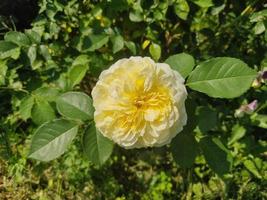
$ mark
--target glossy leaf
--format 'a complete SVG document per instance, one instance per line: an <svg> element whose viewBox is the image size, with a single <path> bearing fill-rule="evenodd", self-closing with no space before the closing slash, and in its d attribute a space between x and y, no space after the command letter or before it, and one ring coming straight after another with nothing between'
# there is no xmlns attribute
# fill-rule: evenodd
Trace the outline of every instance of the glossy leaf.
<svg viewBox="0 0 267 200"><path fill-rule="evenodd" d="M237 97L241 95L249 89L253 80L254 80L257 75L257 73L246 65L243 61L235 58L223 57L214 58L202 63L196 67L190 75L188 79L187 84L190 88L197 91L202 92L212 97L227 98L232 98Z"/></svg>
<svg viewBox="0 0 267 200"><path fill-rule="evenodd" d="M60 114L68 118L72 119L85 120L89 120L93 118L93 114L94 110L92 104L92 100L90 97L83 93L79 92L67 92L60 96L57 101L57 109Z"/></svg>
<svg viewBox="0 0 267 200"><path fill-rule="evenodd" d="M177 71L185 78L188 76L194 67L195 66L195 62L194 58L190 55L185 53L181 53L179 54L173 55L169 57L169 58L165 60L165 63L169 64L171 67L173 69Z"/></svg>
<svg viewBox="0 0 267 200"><path fill-rule="evenodd" d="M49 161L54 159L62 155L66 150L68 146L72 141L76 135L78 130L78 127L76 123L62 119L58 119L44 124L37 129L32 139L31 147L30 148L29 157L32 158L42 161Z"/></svg>
<svg viewBox="0 0 267 200"><path fill-rule="evenodd" d="M84 152L87 158L92 162L97 165L101 165L106 162L106 161L110 156L112 154L113 148L113 144L109 139L105 137L97 130L96 129L94 124L93 123L90 127L85 130L83 138L83 146Z"/></svg>

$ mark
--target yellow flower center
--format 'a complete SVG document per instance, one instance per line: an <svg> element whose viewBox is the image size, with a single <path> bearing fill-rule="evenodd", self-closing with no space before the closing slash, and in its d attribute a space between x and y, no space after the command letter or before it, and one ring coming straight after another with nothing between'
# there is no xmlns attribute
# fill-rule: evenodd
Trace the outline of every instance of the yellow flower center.
<svg viewBox="0 0 267 200"><path fill-rule="evenodd" d="M141 130L145 125L147 121L155 121L159 120L163 117L168 116L171 111L170 106L171 108L172 101L168 89L160 86L155 86L146 92L143 90L137 90L132 93L127 95L130 99L131 105L127 104L122 104L126 109L121 110L116 112L116 117L117 119L114 125L117 127L126 128L129 132L129 130L136 131Z"/></svg>

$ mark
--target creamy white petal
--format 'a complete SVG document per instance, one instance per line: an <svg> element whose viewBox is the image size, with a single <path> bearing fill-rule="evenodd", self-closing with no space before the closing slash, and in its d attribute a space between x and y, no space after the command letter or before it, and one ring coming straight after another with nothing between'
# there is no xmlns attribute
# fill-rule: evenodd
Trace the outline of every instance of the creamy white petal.
<svg viewBox="0 0 267 200"><path fill-rule="evenodd" d="M119 145L127 149L167 145L175 135L182 130L187 121L187 117L184 104L187 94L184 84L184 80L178 72L174 71L166 63L156 63L151 59L147 57L131 57L128 59L121 59L114 64L108 69L103 71L100 76L98 81L92 91L93 104L95 108L95 122L96 126L103 135L109 138Z"/></svg>

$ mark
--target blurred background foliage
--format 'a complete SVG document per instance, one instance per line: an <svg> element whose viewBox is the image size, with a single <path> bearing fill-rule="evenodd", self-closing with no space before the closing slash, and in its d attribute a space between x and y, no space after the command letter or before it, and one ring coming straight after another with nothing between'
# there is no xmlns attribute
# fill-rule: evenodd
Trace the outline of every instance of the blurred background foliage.
<svg viewBox="0 0 267 200"><path fill-rule="evenodd" d="M266 50L267 46L267 4L262 0L94 0L19 0L12 1L1 0L0 7L0 153L0 199L115 199L120 200L141 199L145 200L182 199L239 199L254 200L267 198L267 144L266 139L267 117L266 113L267 101L266 84L260 83L238 98L230 100L212 99L203 94L192 92L190 94L197 108L191 117L196 121L195 137L206 135L219 138L222 145L233 159L230 172L223 178L210 169L211 165L216 169L221 168L220 157L213 156L217 163L208 165L203 156L199 154L191 168L182 168L176 164L167 147L143 150L126 150L116 147L111 158L101 167L95 166L83 157L79 138L60 159L47 163L43 163L27 159L29 144L33 132L41 123L54 119L58 114L55 110L55 100L61 93L72 90L84 91L89 94L101 71L107 68L118 59L134 55L149 56L162 63L170 55L183 52L193 55L198 63L206 59L217 56L226 56L239 58L258 71L264 70L267 66ZM238 118L234 116L235 109L256 99L260 105L252 115L248 114ZM215 146L214 152L218 151Z"/></svg>

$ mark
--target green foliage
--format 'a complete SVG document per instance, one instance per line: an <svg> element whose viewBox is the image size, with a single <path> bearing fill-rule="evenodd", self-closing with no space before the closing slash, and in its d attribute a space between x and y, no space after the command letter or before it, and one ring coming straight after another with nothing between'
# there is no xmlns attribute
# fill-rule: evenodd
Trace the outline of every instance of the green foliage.
<svg viewBox="0 0 267 200"><path fill-rule="evenodd" d="M58 111L61 115L71 119L84 120L89 120L93 118L93 111L92 100L90 97L83 93L77 92L68 92L63 94L58 98L57 103L57 109Z"/></svg>
<svg viewBox="0 0 267 200"><path fill-rule="evenodd" d="M210 96L213 97L228 98L232 98L237 97L241 95L247 90L248 90L251 85L252 81L256 78L257 73L248 67L246 64L239 60L234 58L229 58L223 57L225 58L214 58L203 63L197 66L195 70L191 73L188 79L187 85L191 88L198 91L205 93Z"/></svg>
<svg viewBox="0 0 267 200"><path fill-rule="evenodd" d="M49 161L58 157L63 154L66 150L68 146L72 141L77 133L78 129L78 128L77 124L66 120L61 119L59 120L55 120L44 124L37 129L33 137L31 146L29 154L29 157L34 158L38 160L45 161Z"/></svg>
<svg viewBox="0 0 267 200"><path fill-rule="evenodd" d="M96 129L94 124L92 124L85 130L83 138L83 147L85 156L96 165L102 165L110 156L112 152L113 148L113 144L110 140L105 137Z"/></svg>
<svg viewBox="0 0 267 200"><path fill-rule="evenodd" d="M169 57L169 58L165 60L165 63L169 64L172 68L172 69L176 70L185 78L190 74L193 69L195 65L195 61L193 57L190 55L185 53L181 53L179 54L173 55Z"/></svg>
<svg viewBox="0 0 267 200"><path fill-rule="evenodd" d="M89 1L39 0L38 14L27 29L19 29L11 18L0 16L0 114L0 153L1 177L5 180L0 187L0 199L17 199L21 198L38 199L233 199L265 199L267 194L266 187L267 172L266 155L267 148L266 137L267 119L266 115L267 95L266 81L262 80L257 72L266 70L267 12L262 1L248 1L187 0L159 1L131 0ZM175 137L170 145L160 148L137 150L125 150L113 144L98 132L93 125L93 107L90 93L100 73L120 58L135 56L151 56L157 62L166 62L184 77L188 93L187 108L188 122L184 130ZM234 116L236 110L249 103L255 99L259 100L257 109L240 117ZM260 80L256 88L250 86L255 79ZM33 159L50 162L37 162Z"/></svg>

